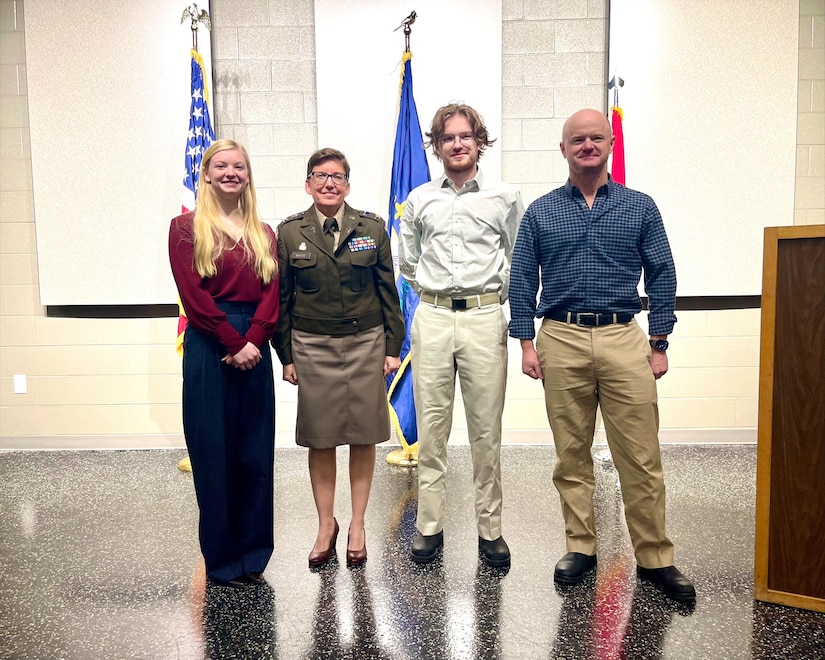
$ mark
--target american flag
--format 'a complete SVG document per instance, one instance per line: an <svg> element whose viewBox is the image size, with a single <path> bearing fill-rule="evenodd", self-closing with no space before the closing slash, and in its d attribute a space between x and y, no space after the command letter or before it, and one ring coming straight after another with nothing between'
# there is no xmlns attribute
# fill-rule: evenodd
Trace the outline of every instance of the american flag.
<svg viewBox="0 0 825 660"><path fill-rule="evenodd" d="M191 103L189 127L185 155L185 168L183 182L182 212L188 212L195 208L199 177L203 154L215 139L208 107L208 89L205 79L205 69L202 57L197 50L191 49ZM186 314L179 297L178 299L179 315L176 349L179 355L183 356L183 339L187 321Z"/></svg>
<svg viewBox="0 0 825 660"><path fill-rule="evenodd" d="M191 105L189 126L185 157L184 186L182 206L182 212L190 211L194 209L202 157L205 151L214 140L214 134L208 108L208 90L205 80L204 65L202 57L197 50L191 49Z"/></svg>

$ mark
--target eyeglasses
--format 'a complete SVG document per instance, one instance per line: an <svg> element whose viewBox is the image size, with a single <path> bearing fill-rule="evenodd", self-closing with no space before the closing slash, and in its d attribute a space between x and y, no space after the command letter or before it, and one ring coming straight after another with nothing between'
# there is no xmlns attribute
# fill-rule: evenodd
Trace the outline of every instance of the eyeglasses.
<svg viewBox="0 0 825 660"><path fill-rule="evenodd" d="M338 172L334 173L328 173L316 171L317 172L311 172L306 179L312 181L318 185L325 185L328 179L331 179L335 185L342 185L346 183L348 179L347 175Z"/></svg>
<svg viewBox="0 0 825 660"><path fill-rule="evenodd" d="M441 136L438 140L438 144L442 147L450 147L456 140L465 145L471 144L475 142L475 136L471 133L464 133L456 136L450 135Z"/></svg>

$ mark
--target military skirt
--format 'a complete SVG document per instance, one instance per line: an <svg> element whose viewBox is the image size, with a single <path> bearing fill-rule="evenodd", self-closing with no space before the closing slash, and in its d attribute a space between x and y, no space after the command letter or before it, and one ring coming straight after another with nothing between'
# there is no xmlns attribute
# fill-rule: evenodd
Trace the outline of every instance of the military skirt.
<svg viewBox="0 0 825 660"><path fill-rule="evenodd" d="M383 372L386 349L384 328L380 325L356 334L336 336L309 333L292 329L291 337L293 360L298 381L296 443L301 446L318 449L333 448L340 445L365 445L376 444L389 440L390 428L385 379Z"/></svg>

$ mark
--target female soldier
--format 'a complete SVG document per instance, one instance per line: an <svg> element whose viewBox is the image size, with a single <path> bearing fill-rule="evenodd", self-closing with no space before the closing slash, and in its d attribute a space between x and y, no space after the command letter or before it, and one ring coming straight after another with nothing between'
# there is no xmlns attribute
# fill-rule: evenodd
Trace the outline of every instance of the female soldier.
<svg viewBox="0 0 825 660"><path fill-rule="evenodd" d="M309 448L308 462L312 488L319 519L319 531L309 558L310 567L322 566L333 556L339 527L333 513L336 476L336 446L350 444L349 467L352 515L347 542L347 566L357 566L367 560L364 521L374 470L376 444L388 440L390 433L385 377L397 370L405 328L393 275L391 251L383 220L373 214L354 210L343 201L350 192L349 178L350 168L343 152L328 148L317 151L308 161L305 189L315 202L308 210L290 217L278 229L278 251L281 273L281 315L273 344L283 365L283 379L298 386L296 443Z"/></svg>

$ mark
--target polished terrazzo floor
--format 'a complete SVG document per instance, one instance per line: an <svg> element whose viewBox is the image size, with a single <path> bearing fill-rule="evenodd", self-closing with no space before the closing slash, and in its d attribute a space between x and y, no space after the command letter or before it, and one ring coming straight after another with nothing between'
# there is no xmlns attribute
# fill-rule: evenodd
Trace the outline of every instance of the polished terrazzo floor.
<svg viewBox="0 0 825 660"><path fill-rule="evenodd" d="M203 658L571 659L692 659L783 658L801 660L825 657L825 615L753 601L752 588L756 449L751 445L716 446L684 445L663 447L668 493L669 532L677 547L677 565L695 581L698 597L695 606L678 605L636 578L614 471L609 463L598 461L599 567L581 584L561 589L551 580L554 563L565 551L558 500L550 480L555 456L550 447L508 446L503 450L505 536L514 556L509 572L488 569L479 562L473 517L469 447L451 446L444 558L421 568L407 559L416 510L416 472L387 465L381 448L367 523L367 566L349 571L344 565L345 533L337 544L343 562L312 573L305 562L316 532L304 450L290 449L276 451L276 552L265 574L267 584L240 589L205 584L196 538L197 512L190 476L175 469L184 452L173 450L94 452L0 452L0 658L30 659ZM340 449L337 516L343 527L348 523L346 449Z"/></svg>

